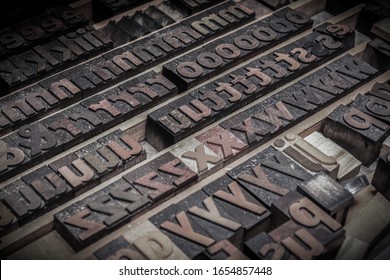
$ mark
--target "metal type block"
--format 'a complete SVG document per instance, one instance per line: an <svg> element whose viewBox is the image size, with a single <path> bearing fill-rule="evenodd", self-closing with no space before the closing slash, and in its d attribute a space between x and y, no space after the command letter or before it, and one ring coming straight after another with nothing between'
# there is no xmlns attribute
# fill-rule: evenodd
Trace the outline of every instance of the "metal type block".
<svg viewBox="0 0 390 280"><path fill-rule="evenodd" d="M41 214L45 209L45 204L41 197L29 186L25 184L22 180L15 180L14 182L9 184L0 190L0 198L3 203L10 209L15 216L19 222L19 225L25 224Z"/></svg>
<svg viewBox="0 0 390 280"><path fill-rule="evenodd" d="M353 107L347 107L340 104L325 120L325 124L323 133L325 137L327 137L334 141L353 155L365 165L368 166L372 164L378 157L380 152L381 146L384 141L390 134L389 126L381 121L369 115L368 115Z"/></svg>
<svg viewBox="0 0 390 280"><path fill-rule="evenodd" d="M272 203L280 199L291 191L295 191L298 184L303 181L311 177L309 173L284 155L273 148L271 146L227 173L231 178L237 181L250 193L258 200L267 207L271 207Z"/></svg>
<svg viewBox="0 0 390 280"><path fill-rule="evenodd" d="M40 195L45 203L47 209L53 208L59 205L73 197L73 191L67 182L51 169L45 165L25 175L21 178L23 182L30 186L34 191Z"/></svg>

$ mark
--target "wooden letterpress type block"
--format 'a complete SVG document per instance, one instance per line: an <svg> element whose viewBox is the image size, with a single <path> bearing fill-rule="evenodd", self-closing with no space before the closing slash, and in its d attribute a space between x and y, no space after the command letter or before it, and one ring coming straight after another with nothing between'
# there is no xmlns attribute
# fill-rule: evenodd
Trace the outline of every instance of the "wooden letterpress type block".
<svg viewBox="0 0 390 280"><path fill-rule="evenodd" d="M72 83L78 87L82 92L84 97L88 96L98 91L103 83L103 80L93 73L91 69L91 63L87 64L81 64L69 70L63 71L62 75Z"/></svg>
<svg viewBox="0 0 390 280"><path fill-rule="evenodd" d="M206 248L215 242L203 228L199 226L185 210L179 211L174 203L157 214L148 219L164 234L186 255L191 259L198 257Z"/></svg>
<svg viewBox="0 0 390 280"><path fill-rule="evenodd" d="M372 184L382 195L388 199L390 199L390 153L388 153L380 156L378 160L377 166L372 180Z"/></svg>
<svg viewBox="0 0 390 280"><path fill-rule="evenodd" d="M371 65L377 69L381 71L387 71L390 60L390 44L378 38L374 39L368 43L363 56L363 60Z"/></svg>
<svg viewBox="0 0 390 280"><path fill-rule="evenodd" d="M338 145L329 139L325 137L319 132L316 131L309 135L304 138L304 140L329 157L333 157L339 165L337 176L337 181L345 180L357 176L359 173L361 165L361 162L359 161L349 153Z"/></svg>
<svg viewBox="0 0 390 280"><path fill-rule="evenodd" d="M51 14L58 18L59 19L64 22L65 25L70 28L84 25L87 21L83 14L79 12L70 6L63 6L51 12Z"/></svg>
<svg viewBox="0 0 390 280"><path fill-rule="evenodd" d="M156 21L147 15L138 11L131 17L138 23L146 29L149 33L161 28L162 26Z"/></svg>
<svg viewBox="0 0 390 280"><path fill-rule="evenodd" d="M62 108L67 106L77 101L82 99L82 92L80 88L66 78L60 74L56 74L43 80L39 82L39 85L48 91L60 101L58 105Z"/></svg>
<svg viewBox="0 0 390 280"><path fill-rule="evenodd" d="M38 122L36 123L24 125L18 129L18 131L10 135L10 139L22 149L25 153L32 161L36 162L40 162L43 160L48 158L62 150L62 143L60 139L59 139L42 124Z"/></svg>
<svg viewBox="0 0 390 280"><path fill-rule="evenodd" d="M359 16L357 21L357 25L356 29L363 33L364 34L372 38L374 34L371 33L371 30L374 24L379 21L389 16L390 12L390 9L386 6L383 5L378 2L374 1L376 2L371 2L364 6L359 14Z"/></svg>
<svg viewBox="0 0 390 280"><path fill-rule="evenodd" d="M269 233L269 236L273 238L277 242L285 247L288 252L292 255L298 259L314 259L323 258L328 259L332 257L327 250L323 244L313 235L308 231L297 224L290 220L280 226Z"/></svg>
<svg viewBox="0 0 390 280"><path fill-rule="evenodd" d="M194 138L205 145L216 154L220 157L224 159L224 165L226 165L239 155L245 154L247 149L248 145L242 142L242 141L227 130L224 129L220 126L216 126Z"/></svg>
<svg viewBox="0 0 390 280"><path fill-rule="evenodd" d="M291 220L315 237L328 251L330 253L341 245L344 239L344 234L345 232L340 223L335 220L308 198L303 196L296 192L292 191L287 194L282 198L273 202L271 210L274 216L274 221L276 225L281 225L287 221Z"/></svg>
<svg viewBox="0 0 390 280"><path fill-rule="evenodd" d="M369 247L369 244L356 238L348 236L347 235L335 259L340 260L362 260L366 254L367 251Z"/></svg>
<svg viewBox="0 0 390 280"><path fill-rule="evenodd" d="M118 110L121 114L116 116L114 120L120 123L141 113L142 107L140 101L132 95L126 91L121 90L117 87L113 88L108 90L98 96L91 98L95 98L95 100L108 100L110 104Z"/></svg>
<svg viewBox="0 0 390 280"><path fill-rule="evenodd" d="M149 164L141 166L133 171L129 172L123 176L124 179L135 187L141 194L146 195L154 202L157 201L161 201L168 198L173 195L176 189L175 185L168 182L160 172L157 172L150 167L153 163L149 163Z"/></svg>
<svg viewBox="0 0 390 280"><path fill-rule="evenodd" d="M376 96L372 95L363 95L359 94L352 103L351 106L358 109L363 112L376 118L387 124L390 124L390 101L388 100L382 99Z"/></svg>
<svg viewBox="0 0 390 280"><path fill-rule="evenodd" d="M247 255L252 259L277 260L283 260L296 259L284 246L274 240L270 235L265 232L262 232L249 239L245 242L243 251Z"/></svg>
<svg viewBox="0 0 390 280"><path fill-rule="evenodd" d="M83 141L88 138L101 132L102 131L102 127L108 123L108 119L101 119L98 114L90 110L85 108L79 104L63 111L65 116L73 125L78 127L78 130L81 130L82 133L77 135L77 141Z"/></svg>
<svg viewBox="0 0 390 280"><path fill-rule="evenodd" d="M352 194L341 185L328 175L324 173L320 173L315 175L310 179L298 185L297 191L309 198L315 203L323 210L329 215L332 216L342 224L344 224L347 213L349 207L352 203L354 198Z"/></svg>
<svg viewBox="0 0 390 280"><path fill-rule="evenodd" d="M31 187L27 185L21 180L16 180L16 181L8 185L1 189L0 196L1 201L11 210L19 222L20 225L24 224L30 221L39 215L44 211L45 207L45 203L41 198Z"/></svg>
<svg viewBox="0 0 390 280"><path fill-rule="evenodd" d="M350 27L346 25L342 24L337 24L325 23L321 25L314 28L314 31L316 31L330 36L337 40L341 40L340 41L345 49L349 49L353 47L355 42L355 34L354 30Z"/></svg>
<svg viewBox="0 0 390 280"><path fill-rule="evenodd" d="M95 95L81 102L81 105L87 109L95 113L105 124L101 129L109 128L118 124L123 120L122 112L111 102L107 99L100 95Z"/></svg>
<svg viewBox="0 0 390 280"><path fill-rule="evenodd" d="M129 133L125 133L119 130L117 130L97 140L102 145L109 148L113 153L119 157L123 164L120 170L124 170L128 169L133 166L146 159L147 155L145 150L141 144L132 137Z"/></svg>
<svg viewBox="0 0 390 280"><path fill-rule="evenodd" d="M146 126L146 141L159 151L179 141L185 137L192 134L194 131L192 128L196 122L192 119L199 121L206 117L208 117L212 112L210 108L190 96L186 95L164 106L153 112L148 114ZM193 110L193 106L198 109ZM192 117L187 116L189 113ZM183 110L187 112L186 115ZM199 109L200 113L197 113Z"/></svg>
<svg viewBox="0 0 390 280"><path fill-rule="evenodd" d="M238 182L250 193L258 200L267 207L271 207L272 203L280 199L291 191L295 191L298 184L299 183L311 177L311 175L298 165L296 164L281 153L270 147L233 169L227 173L230 177Z"/></svg>
<svg viewBox="0 0 390 280"><path fill-rule="evenodd" d="M198 191L176 204L178 210L182 210L187 211L193 220L196 222L217 242L222 240L227 239L237 246L239 245L242 239L243 231L240 221L236 220L228 211L219 204L211 197L202 191Z"/></svg>
<svg viewBox="0 0 390 280"><path fill-rule="evenodd" d="M113 21L109 21L103 28L99 29L99 31L107 35L113 42L113 46L114 48L122 45L134 40L135 39L137 39L131 35L127 32L118 26L117 22Z"/></svg>
<svg viewBox="0 0 390 280"><path fill-rule="evenodd" d="M158 74L154 71L150 71L136 79L134 79L128 82L124 83L119 86L120 89L128 93L128 94L139 102L143 111L153 107L155 105L177 94L177 87L170 81L162 75Z"/></svg>
<svg viewBox="0 0 390 280"><path fill-rule="evenodd" d="M1 201L0 202L0 237L14 230L18 227L18 221L10 209Z"/></svg>
<svg viewBox="0 0 390 280"><path fill-rule="evenodd" d="M131 219L135 217L140 214L150 206L151 202L147 197L147 195L142 194L135 189L132 185L122 178L120 178L107 186L103 189L107 194L127 211Z"/></svg>
<svg viewBox="0 0 390 280"><path fill-rule="evenodd" d="M148 220L146 220L132 228L130 230L123 234L124 238L132 243L147 259L154 260L183 260L188 258L173 242L154 225Z"/></svg>
<svg viewBox="0 0 390 280"><path fill-rule="evenodd" d="M11 132L12 130L13 123L7 118L0 108L0 134L1 136L7 134Z"/></svg>
<svg viewBox="0 0 390 280"><path fill-rule="evenodd" d="M261 4L262 3L273 10L277 10L287 5L289 1L285 0L261 0Z"/></svg>
<svg viewBox="0 0 390 280"><path fill-rule="evenodd" d="M363 81L367 80L371 78L378 73L378 70L374 68L370 65L357 58L353 57L349 55L346 55L341 58L333 63L326 66L326 68L334 72L337 72L339 76L343 77L347 81L354 86L354 85L358 84Z"/></svg>
<svg viewBox="0 0 390 280"><path fill-rule="evenodd" d="M72 147L81 140L79 140L83 133L81 126L77 123L73 121L68 118L68 114L64 113L55 113L49 117L42 120L42 125L46 128L59 139L61 139L62 145L62 149L65 151Z"/></svg>
<svg viewBox="0 0 390 280"><path fill-rule="evenodd" d="M177 190L175 191L180 191L192 185L196 181L198 177L196 173L183 163L180 159L169 152L168 152L148 163L151 168L160 174L164 179L168 183L175 186Z"/></svg>
<svg viewBox="0 0 390 280"><path fill-rule="evenodd" d="M97 259L102 260L145 260L146 258L135 246L130 243L122 236L120 236L98 249L93 254Z"/></svg>
<svg viewBox="0 0 390 280"><path fill-rule="evenodd" d="M28 104L38 113L44 113L51 110L59 105L59 101L57 97L39 85L34 85L29 87L25 90L19 93L17 96L21 101L24 100ZM32 120L31 118L28 119Z"/></svg>
<svg viewBox="0 0 390 280"><path fill-rule="evenodd" d="M37 169L22 177L21 179L41 196L45 203L47 208L52 208L57 206L73 197L73 193L72 189L67 182L51 169L47 166L44 166L38 169Z"/></svg>
<svg viewBox="0 0 390 280"><path fill-rule="evenodd" d="M283 138L279 138L274 141L273 146L277 150L281 151L288 156L305 168L309 172L312 174L316 174L324 170L333 178L337 178L340 166L334 157L329 156L325 154L314 146L297 135L292 133L287 133Z"/></svg>
<svg viewBox="0 0 390 280"><path fill-rule="evenodd" d="M0 61L0 85L2 89L6 92L9 92L17 87L28 79L28 77L18 68L10 61L7 59Z"/></svg>
<svg viewBox="0 0 390 280"><path fill-rule="evenodd" d="M224 63L223 59L219 56L213 53L208 52L208 49L203 48L199 48L185 55L163 65L163 75L175 82L178 87L180 92L182 92L191 88L203 81L207 80L211 76L207 73L213 72L214 68L222 67Z"/></svg>
<svg viewBox="0 0 390 280"><path fill-rule="evenodd" d="M30 118L36 118L38 113L26 100L25 97L28 95L23 91L19 91L18 94L10 95L3 98L0 107L2 114L5 118L6 123L14 127L24 122ZM5 123L1 126L7 126Z"/></svg>
<svg viewBox="0 0 390 280"><path fill-rule="evenodd" d="M262 143L272 136L271 135L270 131L264 129L263 125L260 121L253 117L254 111L252 108L239 113L220 123L220 126L224 128L237 137L243 142L249 145L250 150Z"/></svg>
<svg viewBox="0 0 390 280"><path fill-rule="evenodd" d="M186 255L191 259L197 258L209 246L216 242L215 241L204 228L203 228L196 222L194 220L192 215L188 214L186 210L191 206L185 202L189 200L184 200L180 209L174 204L169 206L159 213L148 219L159 229Z"/></svg>
<svg viewBox="0 0 390 280"><path fill-rule="evenodd" d="M100 222L106 226L108 231L112 231L130 220L131 217L127 210L122 206L124 205L120 203L106 192L105 190L101 190L80 201L85 205L87 205L88 209L91 211L95 221Z"/></svg>
<svg viewBox="0 0 390 280"><path fill-rule="evenodd" d="M13 176L14 176L23 170L29 165L31 165L31 161L29 157L7 136L1 139L0 142L0 181L4 181Z"/></svg>
<svg viewBox="0 0 390 280"><path fill-rule="evenodd" d="M113 177L123 171L123 166L122 162L118 156L110 149L102 145L97 142L94 142L75 151L76 156L81 159L89 165L94 171L99 178L99 183L103 182Z"/></svg>
<svg viewBox="0 0 390 280"><path fill-rule="evenodd" d="M171 17L163 12L159 9L154 6L150 6L143 12L146 14L154 20L158 22L162 27L164 27L171 24L175 22Z"/></svg>
<svg viewBox="0 0 390 280"><path fill-rule="evenodd" d="M62 176L72 188L76 196L95 186L99 183L99 177L94 171L86 162L79 158L73 153L61 158L49 164L50 168Z"/></svg>
<svg viewBox="0 0 390 280"><path fill-rule="evenodd" d="M372 96L374 96L387 101L390 101L390 85L388 84L384 84L376 83L367 95Z"/></svg>
<svg viewBox="0 0 390 280"><path fill-rule="evenodd" d="M382 143L390 134L390 129L388 125L377 119L369 115L368 115L353 107L347 107L340 104L326 119L323 134L334 141L353 155L365 165L369 166L376 160L379 155Z"/></svg>
<svg viewBox="0 0 390 280"><path fill-rule="evenodd" d="M125 16L120 19L120 20L116 22L117 27L118 26L128 34L132 38L128 42L132 41L148 33L148 31L142 26L130 17L129 16Z"/></svg>
<svg viewBox="0 0 390 280"><path fill-rule="evenodd" d="M75 203L59 212L54 215L54 224L55 228L68 243L77 251L97 240L107 232L107 227L101 219L96 219L96 212L90 210L84 203L84 201L80 201Z"/></svg>
<svg viewBox="0 0 390 280"><path fill-rule="evenodd" d="M216 154L206 146L200 142L195 139L190 139L172 147L171 152L176 156L187 166L194 172L199 176L198 180L202 179L213 173L223 167L223 159Z"/></svg>
<svg viewBox="0 0 390 280"><path fill-rule="evenodd" d="M270 212L260 203L246 190L235 181L234 181L227 176L222 176L222 177L205 186L202 190L208 195L212 197L216 203L220 204L235 220L240 222L244 230L244 239L248 239L249 236L252 236L260 231L265 231L269 229L270 216Z"/></svg>
<svg viewBox="0 0 390 280"><path fill-rule="evenodd" d="M246 255L230 242L227 240L222 240L218 242L207 248L206 252L203 254L205 254L205 258L211 260L247 260L249 259Z"/></svg>

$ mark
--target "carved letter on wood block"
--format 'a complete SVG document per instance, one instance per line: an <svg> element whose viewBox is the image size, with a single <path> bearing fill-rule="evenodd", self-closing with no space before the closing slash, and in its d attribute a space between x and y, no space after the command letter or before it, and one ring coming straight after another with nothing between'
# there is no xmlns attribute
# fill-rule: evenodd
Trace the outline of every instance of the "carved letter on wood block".
<svg viewBox="0 0 390 280"><path fill-rule="evenodd" d="M336 218L343 225L348 211L349 205L351 205L354 199L351 193L348 191L341 185L333 179L323 172L318 174L314 175L314 177L298 185L298 191L309 198L328 214L334 217L339 215L340 219Z"/></svg>
<svg viewBox="0 0 390 280"><path fill-rule="evenodd" d="M390 135L390 130L389 126L376 118L366 114L353 107L348 107L340 105L326 118L323 135L331 139L351 153L366 166L370 165L378 158L382 144L386 138Z"/></svg>

